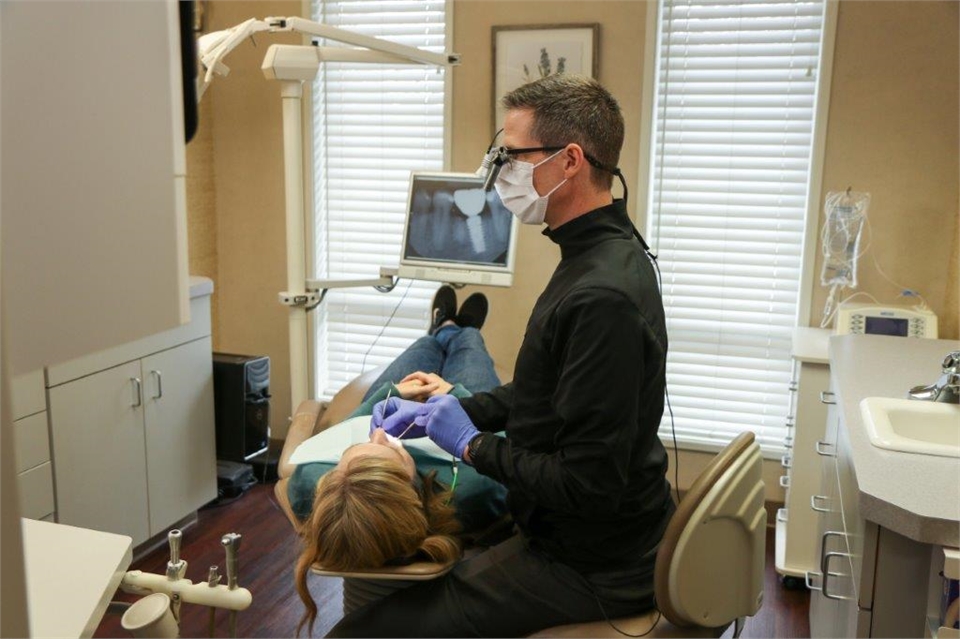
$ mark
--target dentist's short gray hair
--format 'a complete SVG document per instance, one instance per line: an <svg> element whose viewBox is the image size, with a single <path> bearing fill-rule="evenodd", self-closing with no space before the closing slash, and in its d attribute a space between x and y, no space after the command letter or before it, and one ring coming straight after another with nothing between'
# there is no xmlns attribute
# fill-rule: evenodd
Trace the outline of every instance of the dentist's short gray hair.
<svg viewBox="0 0 960 639"><path fill-rule="evenodd" d="M574 143L580 145L584 152L601 164L606 171L591 165L591 181L601 188L611 188L614 171L617 167L624 138L624 121L618 102L599 82L588 77L568 74L555 74L519 87L505 95L500 102L506 110L529 109L533 111L533 127L530 135L545 146L558 146Z"/></svg>

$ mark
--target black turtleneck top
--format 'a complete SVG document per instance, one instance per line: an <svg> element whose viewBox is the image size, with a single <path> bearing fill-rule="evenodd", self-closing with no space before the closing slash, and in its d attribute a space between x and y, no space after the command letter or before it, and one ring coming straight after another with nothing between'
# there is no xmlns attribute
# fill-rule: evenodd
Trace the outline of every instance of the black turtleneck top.
<svg viewBox="0 0 960 639"><path fill-rule="evenodd" d="M584 573L623 569L658 544L665 520L672 511L666 454L657 434L663 408L667 343L662 302L653 267L636 236L621 199L543 233L561 247L561 261L533 309L517 359L512 383L460 400L476 427L484 433L505 430L506 438L483 434L471 441L470 456L476 470L503 483L508 488L508 505L516 523L533 546Z"/></svg>

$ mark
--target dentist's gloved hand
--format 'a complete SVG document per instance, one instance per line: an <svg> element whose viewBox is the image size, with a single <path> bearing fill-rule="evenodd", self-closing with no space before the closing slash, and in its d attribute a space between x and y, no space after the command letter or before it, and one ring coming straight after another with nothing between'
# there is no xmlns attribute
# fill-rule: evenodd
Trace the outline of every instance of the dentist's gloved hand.
<svg viewBox="0 0 960 639"><path fill-rule="evenodd" d="M459 401L449 394L430 398L424 406L432 407L426 421L426 435L442 449L458 458L462 458L464 451L469 443L479 432L461 406Z"/></svg>
<svg viewBox="0 0 960 639"><path fill-rule="evenodd" d="M381 428L388 434L394 437L399 437L403 434L403 439L421 438L426 436L425 424L429 411L426 404L402 399L398 397L391 397L374 405L371 422L371 431L377 428Z"/></svg>

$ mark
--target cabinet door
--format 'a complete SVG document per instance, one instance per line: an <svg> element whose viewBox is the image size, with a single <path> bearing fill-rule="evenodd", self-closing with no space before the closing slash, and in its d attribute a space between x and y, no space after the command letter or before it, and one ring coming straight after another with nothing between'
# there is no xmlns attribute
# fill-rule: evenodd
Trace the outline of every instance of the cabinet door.
<svg viewBox="0 0 960 639"><path fill-rule="evenodd" d="M142 398L138 381L141 377L139 362L135 361L54 387L48 390L58 516L60 523L131 536L135 545L148 539L147 501Z"/></svg>
<svg viewBox="0 0 960 639"><path fill-rule="evenodd" d="M211 339L207 337L153 355L142 360L145 395L145 422L150 520L150 534L155 535L217 496Z"/></svg>

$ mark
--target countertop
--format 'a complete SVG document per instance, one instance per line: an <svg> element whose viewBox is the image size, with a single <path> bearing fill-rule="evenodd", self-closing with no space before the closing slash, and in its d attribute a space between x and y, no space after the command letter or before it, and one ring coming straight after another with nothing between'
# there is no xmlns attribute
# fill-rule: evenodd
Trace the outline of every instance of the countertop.
<svg viewBox="0 0 960 639"><path fill-rule="evenodd" d="M909 387L932 383L940 376L943 357L950 351L960 349L960 341L917 339L869 335L846 335L830 337L829 348L832 383L850 443L853 465L859 490L859 511L864 518L919 542L956 547L960 546L960 459L885 450L872 445L862 422L859 403L866 397L882 397L905 398Z"/></svg>
<svg viewBox="0 0 960 639"><path fill-rule="evenodd" d="M35 637L91 637L96 629L132 559L132 541L130 537L59 524L22 519L25 574L31 635Z"/></svg>
<svg viewBox="0 0 960 639"><path fill-rule="evenodd" d="M835 332L831 329L807 327L799 327L794 329L792 337L792 347L791 354L794 359L803 362L825 364L829 363L828 350L828 340Z"/></svg>
<svg viewBox="0 0 960 639"><path fill-rule="evenodd" d="M209 278L201 276L189 275L189 296L191 299L206 295L211 295L213 292L213 281Z"/></svg>

